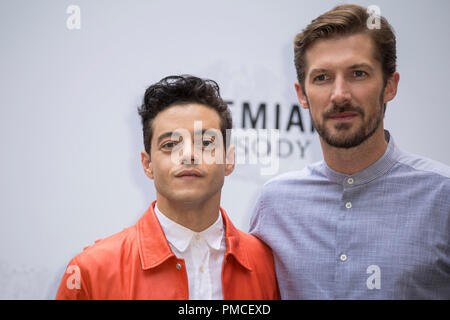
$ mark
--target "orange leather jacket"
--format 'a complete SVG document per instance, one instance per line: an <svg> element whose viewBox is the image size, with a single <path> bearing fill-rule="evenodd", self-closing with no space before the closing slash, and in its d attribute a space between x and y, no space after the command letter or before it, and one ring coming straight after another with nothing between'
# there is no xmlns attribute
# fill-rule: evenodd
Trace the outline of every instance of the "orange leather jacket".
<svg viewBox="0 0 450 320"><path fill-rule="evenodd" d="M155 201L138 221L137 224L107 238L96 242L93 246L88 247L71 260L63 277L55 299L189 299L188 286L188 280L184 260L177 258L171 250L154 212ZM279 299L280 297L275 274L273 256L269 247L255 237L235 228L221 207L221 212L225 226L226 250L222 270L223 299Z"/></svg>

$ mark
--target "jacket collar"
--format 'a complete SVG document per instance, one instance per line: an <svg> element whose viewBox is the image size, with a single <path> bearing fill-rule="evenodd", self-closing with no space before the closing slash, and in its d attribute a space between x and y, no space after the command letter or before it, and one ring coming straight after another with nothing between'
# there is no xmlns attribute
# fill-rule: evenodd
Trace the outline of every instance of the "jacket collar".
<svg viewBox="0 0 450 320"><path fill-rule="evenodd" d="M156 201L154 201L137 223L137 239L142 269L146 270L158 266L169 258L176 257L170 248L164 233L154 211ZM229 219L224 209L220 208L225 229L226 247L225 260L228 255L232 255L242 266L249 270L251 270L246 251L240 240L240 234Z"/></svg>
<svg viewBox="0 0 450 320"><path fill-rule="evenodd" d="M220 208L222 215L223 220L225 229L226 247L225 259L225 263L228 255L232 255L241 265L250 271L252 270L249 263L247 254L246 249L241 239L241 232L235 228L231 221L228 217L224 209Z"/></svg>

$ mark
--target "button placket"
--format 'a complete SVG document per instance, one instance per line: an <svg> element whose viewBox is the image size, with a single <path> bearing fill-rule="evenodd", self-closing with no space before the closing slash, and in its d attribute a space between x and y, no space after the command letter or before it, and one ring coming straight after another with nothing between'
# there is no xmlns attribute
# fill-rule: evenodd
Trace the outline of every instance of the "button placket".
<svg viewBox="0 0 450 320"><path fill-rule="evenodd" d="M347 194L345 193L350 192L351 194L351 189L347 189L347 188L351 188L355 183L355 178L351 177L347 177L346 179L345 177L343 184L344 190L344 194ZM346 201L344 204L344 205L346 209L350 209L354 206L353 205L351 201Z"/></svg>
<svg viewBox="0 0 450 320"><path fill-rule="evenodd" d="M348 276L351 266L348 259L347 250L349 249L350 239L351 222L354 218L352 214L353 202L356 198L357 193L355 188L356 180L355 178L348 176L341 180L342 193L341 195L339 211L339 216L337 220L336 241L335 240L336 245L334 253L335 268L335 275L334 279L336 284L334 291L334 296L339 297L342 293L342 283Z"/></svg>

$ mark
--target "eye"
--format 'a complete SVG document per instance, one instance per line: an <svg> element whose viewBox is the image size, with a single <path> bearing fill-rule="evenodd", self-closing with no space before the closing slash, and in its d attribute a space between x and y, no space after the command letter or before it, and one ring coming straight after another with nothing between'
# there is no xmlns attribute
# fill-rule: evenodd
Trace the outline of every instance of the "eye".
<svg viewBox="0 0 450 320"><path fill-rule="evenodd" d="M313 82L323 82L329 78L324 74L320 74L322 75L319 75L313 78Z"/></svg>
<svg viewBox="0 0 450 320"><path fill-rule="evenodd" d="M213 143L213 141L205 140L203 140L203 146L206 147Z"/></svg>
<svg viewBox="0 0 450 320"><path fill-rule="evenodd" d="M367 74L365 71L359 70L355 70L354 72L353 70L353 75L358 78L364 77L368 75Z"/></svg>
<svg viewBox="0 0 450 320"><path fill-rule="evenodd" d="M204 147L208 147L213 145L214 143L214 139L212 138L204 138L202 141L202 146Z"/></svg>
<svg viewBox="0 0 450 320"><path fill-rule="evenodd" d="M164 150L172 150L178 143L178 141L166 141L168 142L164 142L161 146L161 149Z"/></svg>

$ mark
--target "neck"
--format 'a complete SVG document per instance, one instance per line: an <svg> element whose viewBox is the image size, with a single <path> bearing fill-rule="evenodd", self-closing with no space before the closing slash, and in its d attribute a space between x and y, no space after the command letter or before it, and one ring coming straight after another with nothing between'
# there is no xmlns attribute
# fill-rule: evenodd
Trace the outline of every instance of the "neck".
<svg viewBox="0 0 450 320"><path fill-rule="evenodd" d="M363 170L375 163L385 152L388 145L385 139L383 126L380 125L380 128L369 138L358 146L348 149L332 147L320 138L320 140L324 156L324 159L329 167L335 171L350 175Z"/></svg>
<svg viewBox="0 0 450 320"><path fill-rule="evenodd" d="M196 232L200 232L206 229L216 221L218 217L220 206L220 192L207 200L202 202L180 201L171 200L158 193L157 194L157 205L159 210L170 219L183 226Z"/></svg>

